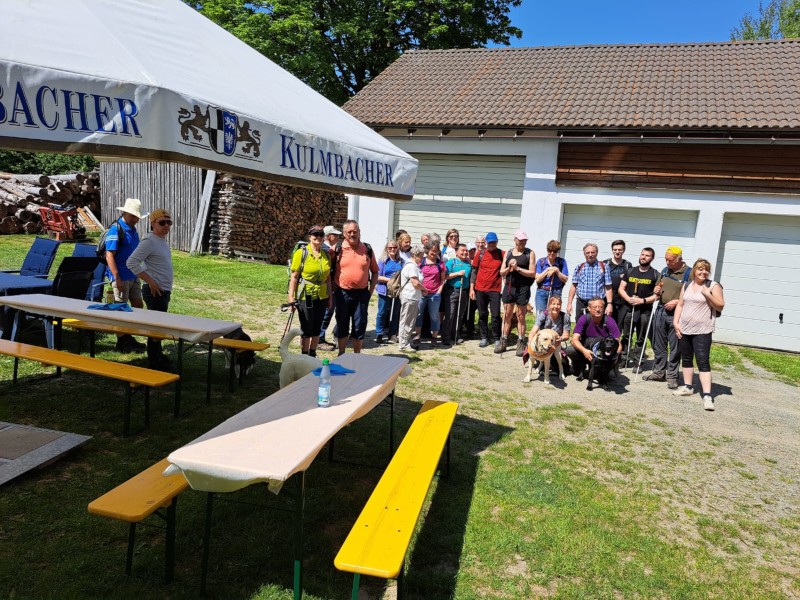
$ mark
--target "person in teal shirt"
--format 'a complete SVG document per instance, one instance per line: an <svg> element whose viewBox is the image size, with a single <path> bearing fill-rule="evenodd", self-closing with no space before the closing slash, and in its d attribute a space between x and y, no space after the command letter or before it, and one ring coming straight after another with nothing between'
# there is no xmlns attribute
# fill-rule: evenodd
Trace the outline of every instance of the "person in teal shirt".
<svg viewBox="0 0 800 600"><path fill-rule="evenodd" d="M456 248L456 256L448 260L446 264L447 281L442 293L442 305L444 309L444 317L441 329L442 341L443 346L451 346L454 340L455 344L463 343L458 330L463 323L469 302L469 283L472 268L469 261L469 254L466 244L459 243Z"/></svg>

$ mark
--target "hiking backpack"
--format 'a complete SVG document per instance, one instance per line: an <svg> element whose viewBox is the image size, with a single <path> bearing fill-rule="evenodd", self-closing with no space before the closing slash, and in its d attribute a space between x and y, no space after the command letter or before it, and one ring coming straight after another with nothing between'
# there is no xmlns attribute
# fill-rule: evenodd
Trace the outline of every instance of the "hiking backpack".
<svg viewBox="0 0 800 600"><path fill-rule="evenodd" d="M294 255L298 249L302 249L301 259L298 271L299 275L296 297L300 296L299 292L304 288L300 286L304 281L302 275L304 268L304 264L308 255L308 241L301 240L296 242L287 261L287 287L286 291L288 294L292 271L291 267Z"/></svg>
<svg viewBox="0 0 800 600"><path fill-rule="evenodd" d="M391 275L391 276L386 284L387 293L387 297L394 298L398 297L402 289L401 281L401 277L402 269L400 269Z"/></svg>
<svg viewBox="0 0 800 600"><path fill-rule="evenodd" d="M333 277L342 253L342 242L339 240L334 249L334 256L331 265L331 277ZM373 250L370 244L363 242L362 243L366 246L367 254L369 260L368 271L368 281L371 281L373 276L372 272L370 268L373 258Z"/></svg>
<svg viewBox="0 0 800 600"><path fill-rule="evenodd" d="M121 225L122 217L120 217L107 229L101 234L95 249L98 259L101 264L107 265L106 251L106 241L112 227L117 226L118 236L118 248L122 246L125 238L125 232ZM122 237L119 236L121 232Z"/></svg>

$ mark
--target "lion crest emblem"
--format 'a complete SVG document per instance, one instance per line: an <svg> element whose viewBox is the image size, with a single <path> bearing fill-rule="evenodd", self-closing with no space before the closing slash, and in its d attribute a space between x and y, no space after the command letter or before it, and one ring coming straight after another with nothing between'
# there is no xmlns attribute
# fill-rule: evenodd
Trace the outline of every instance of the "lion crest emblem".
<svg viewBox="0 0 800 600"><path fill-rule="evenodd" d="M249 121L240 121L236 114L220 108L208 106L204 110L196 103L191 110L185 107L180 107L178 111L178 122L180 126L180 136L185 144L209 148L218 153L230 156L236 155L255 158L260 158L261 135L259 130L253 129Z"/></svg>

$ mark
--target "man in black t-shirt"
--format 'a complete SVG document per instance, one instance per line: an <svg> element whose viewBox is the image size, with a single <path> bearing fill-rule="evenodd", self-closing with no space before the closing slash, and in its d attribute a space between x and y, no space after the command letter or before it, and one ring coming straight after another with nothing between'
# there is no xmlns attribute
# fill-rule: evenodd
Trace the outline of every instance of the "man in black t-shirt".
<svg viewBox="0 0 800 600"><path fill-rule="evenodd" d="M659 297L654 292L660 278L659 272L650 266L655 256L654 249L647 247L642 249L639 259L639 266L631 269L622 275L618 291L620 298L628 305L622 331L622 338L623 348L627 348L629 342L627 338L631 331L631 323L636 332L637 340L634 352L634 356L640 355L645 342L645 334L654 304Z"/></svg>
<svg viewBox="0 0 800 600"><path fill-rule="evenodd" d="M612 242L612 256L604 261L611 278L612 304L612 311L611 315L617 324L621 327L624 322L630 306L619 296L619 287L623 275L633 268L632 263L622 257L627 247L624 241L620 239Z"/></svg>

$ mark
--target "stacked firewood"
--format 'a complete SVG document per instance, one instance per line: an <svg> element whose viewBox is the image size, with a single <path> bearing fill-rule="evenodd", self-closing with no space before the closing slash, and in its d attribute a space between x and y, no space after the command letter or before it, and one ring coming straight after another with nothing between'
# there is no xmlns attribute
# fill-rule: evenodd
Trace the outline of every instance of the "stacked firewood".
<svg viewBox="0 0 800 600"><path fill-rule="evenodd" d="M307 231L312 224L335 225L339 228L347 216L347 201L344 194L276 184L222 173L218 176L212 199L212 208L210 228L210 252L224 256L267 261L271 263L285 263L294 245L298 240L307 239Z"/></svg>
<svg viewBox="0 0 800 600"><path fill-rule="evenodd" d="M100 183L99 172L95 172L60 175L50 175L10 174L0 173L0 233L39 233L42 229L39 207L57 207L68 208L72 207L89 208L96 217L100 218Z"/></svg>

